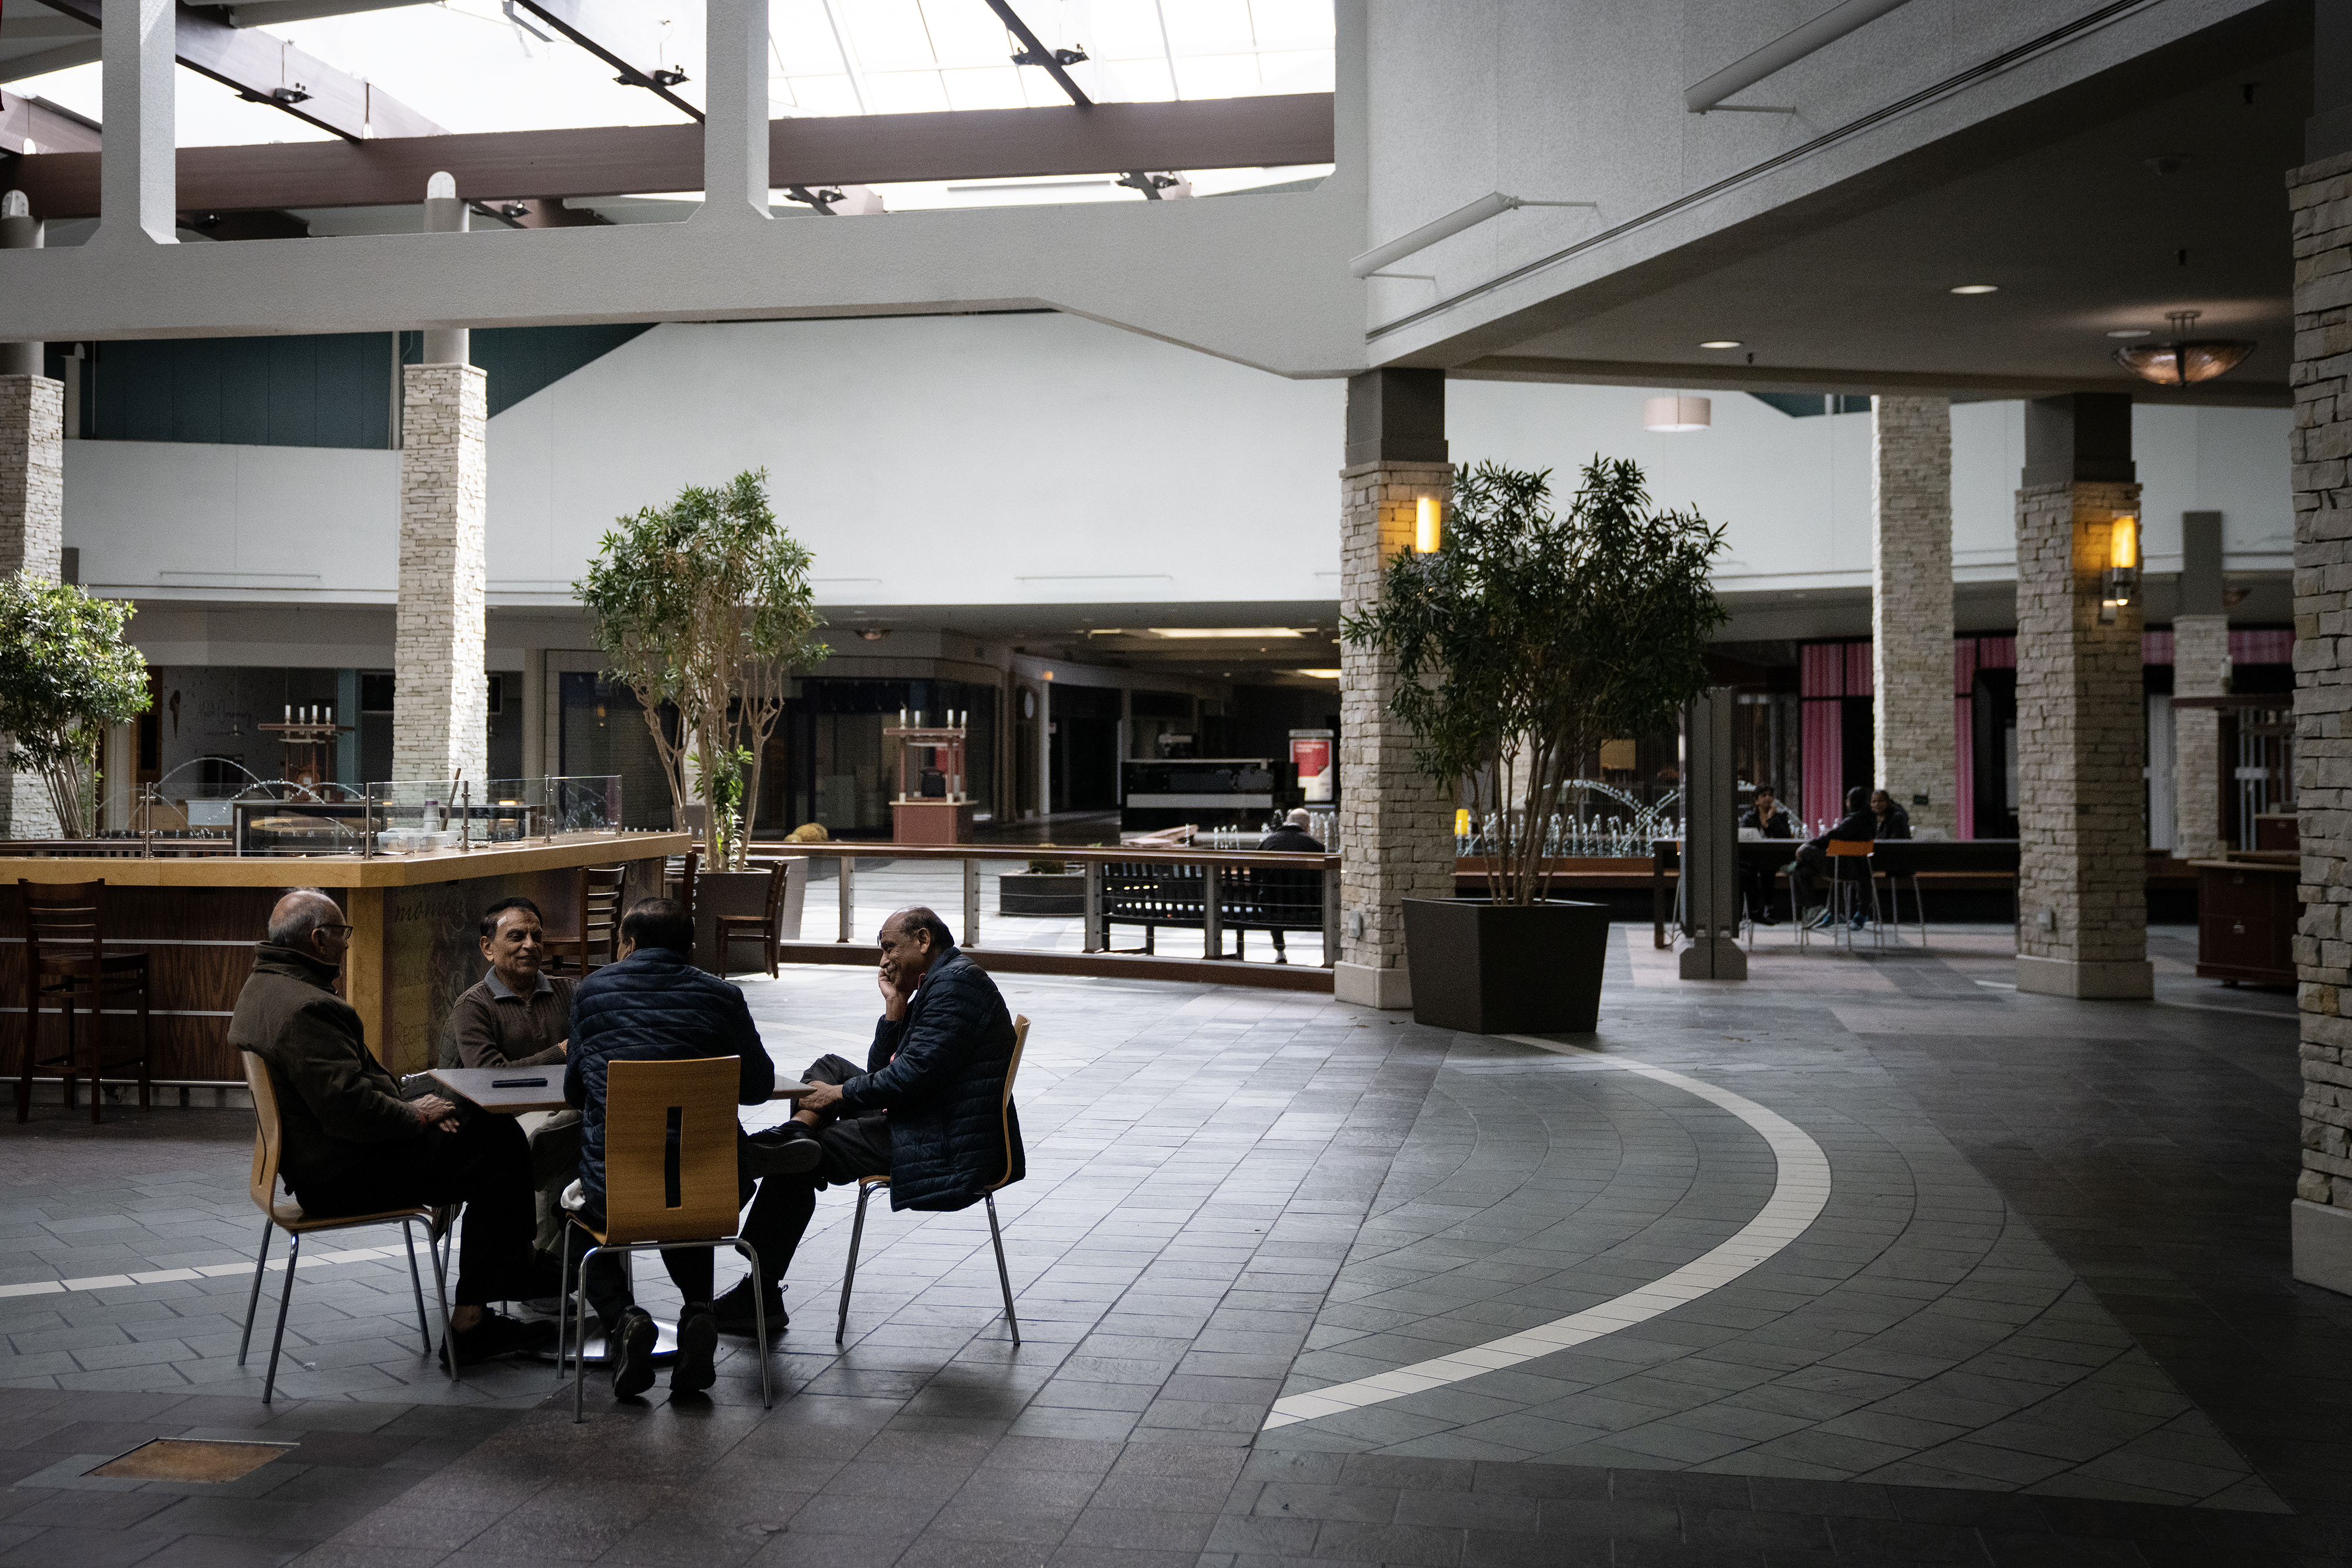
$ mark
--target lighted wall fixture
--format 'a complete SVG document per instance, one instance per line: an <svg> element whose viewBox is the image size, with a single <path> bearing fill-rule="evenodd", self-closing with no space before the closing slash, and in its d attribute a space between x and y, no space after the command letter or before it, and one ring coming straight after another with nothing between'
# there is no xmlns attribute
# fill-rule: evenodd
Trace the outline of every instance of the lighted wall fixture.
<svg viewBox="0 0 2352 1568"><path fill-rule="evenodd" d="M2252 340L2188 340L2187 335L2201 313L2194 309L2168 312L2174 340L2168 343L2134 343L2113 350L2116 362L2143 379L2160 385L2176 386L2196 383L2217 378L2240 364L2257 345Z"/></svg>
<svg viewBox="0 0 2352 1568"><path fill-rule="evenodd" d="M1436 553L1442 546L1441 504L1436 497L1424 496L1418 498L1414 540L1415 554L1427 555Z"/></svg>
<svg viewBox="0 0 2352 1568"><path fill-rule="evenodd" d="M1367 278L1377 275L1425 277L1429 275L1385 275L1382 269L1400 260L1507 212L1528 207L1567 207L1598 209L1597 202L1528 199L1494 192L1413 230L1408 234L1352 258L1349 272L1358 278Z"/></svg>
<svg viewBox="0 0 2352 1568"><path fill-rule="evenodd" d="M2131 513L2116 515L2110 523L2109 563L2104 574L2099 618L2100 623L2114 624L2121 608L2131 603L2137 595L2139 577L2139 553L2137 546L2137 517Z"/></svg>
<svg viewBox="0 0 2352 1568"><path fill-rule="evenodd" d="M1706 397L1685 394L1648 399L1644 403L1643 428L1650 432L1678 433L1707 429L1711 424L1711 400Z"/></svg>

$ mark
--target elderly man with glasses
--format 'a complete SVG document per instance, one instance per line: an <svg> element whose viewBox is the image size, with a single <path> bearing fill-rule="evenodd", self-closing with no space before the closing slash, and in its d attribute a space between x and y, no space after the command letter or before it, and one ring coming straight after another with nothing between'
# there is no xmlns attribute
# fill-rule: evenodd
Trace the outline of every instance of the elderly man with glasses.
<svg viewBox="0 0 2352 1568"><path fill-rule="evenodd" d="M281 1176L307 1213L322 1218L421 1206L466 1205L447 1354L460 1365L552 1344L553 1325L523 1323L488 1311L489 1301L553 1295L560 1282L552 1260L535 1266L531 1250L534 1219L530 1151L513 1118L482 1113L426 1093L412 1099L365 1047L362 1017L331 988L349 946L352 928L326 893L294 889L278 902L229 1026L229 1042L259 1057L269 1071L282 1125Z"/></svg>

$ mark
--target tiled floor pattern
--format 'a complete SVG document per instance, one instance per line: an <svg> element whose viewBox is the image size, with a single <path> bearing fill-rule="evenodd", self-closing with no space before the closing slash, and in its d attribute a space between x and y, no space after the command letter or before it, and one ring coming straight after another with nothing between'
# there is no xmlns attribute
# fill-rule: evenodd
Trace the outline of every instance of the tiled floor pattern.
<svg viewBox="0 0 2352 1568"><path fill-rule="evenodd" d="M2160 938L2161 1005L2067 1004L2006 992L1996 934L1938 934L1935 954L1860 961L1764 951L1748 987L1680 987L1642 928L1621 929L1601 1048L1728 1087L1800 1124L1831 1157L1831 1205L1803 1240L1720 1291L1553 1358L1338 1417L1260 1432L1275 1396L1489 1340L1657 1279L1739 1229L1772 1186L1774 1161L1738 1118L1670 1084L1301 998L1013 977L1005 989L1038 1022L1022 1093L1034 1172L1006 1207L1026 1344L1003 1336L982 1227L973 1216L883 1216L869 1231L847 1354L830 1349L846 1205L829 1200L794 1272L800 1318L778 1358L789 1396L765 1414L739 1354L710 1401L538 1409L546 1367L436 1381L416 1353L403 1264L351 1260L299 1281L279 1407L265 1413L231 1362L245 1281L230 1275L1 1300L0 1563L1243 1563L1276 1559L1408 1563L2333 1562L2343 1547L2346 1305L2284 1281L2284 1192L2294 1171L2294 1045L2277 999L2184 983L2179 937ZM226 1265L251 1256L242 1116L202 1111L124 1118L96 1137L56 1112L0 1145L0 1283ZM155 1436L257 1427L302 1443L253 1494L95 1491L73 1469ZM863 1047L873 1011L864 976L804 970L750 988L780 1060Z"/></svg>

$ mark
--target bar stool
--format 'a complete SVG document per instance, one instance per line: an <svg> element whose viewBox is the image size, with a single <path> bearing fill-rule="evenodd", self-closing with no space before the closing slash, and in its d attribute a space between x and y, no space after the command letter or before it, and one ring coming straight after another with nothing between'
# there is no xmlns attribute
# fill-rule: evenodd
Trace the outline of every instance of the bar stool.
<svg viewBox="0 0 2352 1568"><path fill-rule="evenodd" d="M546 943L550 962L568 958L583 976L600 966L616 961L626 866L581 867L578 904L580 912L576 936Z"/></svg>
<svg viewBox="0 0 2352 1568"><path fill-rule="evenodd" d="M28 1121L34 1075L43 1068L59 1069L67 1108L74 1106L77 1078L86 1072L90 1083L90 1122L101 1122L102 1074L107 1068L137 1065L140 1109L152 1108L148 954L143 951L107 953L103 935L105 881L69 884L39 883L19 879L20 912L25 948L23 994L26 1025L16 1103L16 1122ZM108 1056L105 1003L136 990L139 1041L135 1055ZM42 1057L38 1050L42 998L53 998L64 1015L66 1040L63 1055ZM87 1046L77 1050L77 1015L86 999L89 1015Z"/></svg>

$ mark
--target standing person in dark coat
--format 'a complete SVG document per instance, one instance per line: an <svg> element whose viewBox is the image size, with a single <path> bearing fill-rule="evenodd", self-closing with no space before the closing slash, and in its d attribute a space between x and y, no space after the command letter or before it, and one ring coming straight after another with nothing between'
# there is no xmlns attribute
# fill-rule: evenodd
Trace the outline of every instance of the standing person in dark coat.
<svg viewBox="0 0 2352 1568"><path fill-rule="evenodd" d="M1876 819L1869 808L1869 791L1856 786L1846 792L1846 814L1824 834L1801 845L1789 870L1793 901L1801 921L1811 899L1811 883L1828 874L1827 844L1830 841L1873 842L1876 835ZM1826 927L1832 921L1825 903L1815 928ZM1858 914L1853 923L1858 930L1864 922Z"/></svg>
<svg viewBox="0 0 2352 1568"><path fill-rule="evenodd" d="M239 994L226 1038L267 1065L281 1129L280 1176L309 1216L332 1218L429 1206L465 1205L446 1354L461 1365L546 1346L553 1341L552 1324L525 1324L487 1310L489 1302L551 1294L555 1271L533 1267L530 1160L525 1137L512 1117L484 1113L428 1094L405 1098L399 1083L367 1050L361 1015L331 989L349 946L352 928L332 899L316 888L287 892L273 909L253 972Z"/></svg>
<svg viewBox="0 0 2352 1568"><path fill-rule="evenodd" d="M1321 873L1291 871L1286 868L1258 873L1284 906L1280 914L1303 917L1307 910L1321 911ZM1304 808L1290 810L1283 826L1265 837L1256 848L1261 852L1326 854L1326 847L1307 831L1312 817ZM1277 963L1286 963L1284 930L1278 926L1269 931Z"/></svg>
<svg viewBox="0 0 2352 1568"><path fill-rule="evenodd" d="M751 1332L753 1288L767 1290L772 1323L782 1312L779 1282L813 1214L817 1188L888 1174L893 1209L956 1210L969 1207L1007 1176L1018 1181L1026 1168L1016 1117L1003 1101L1014 1041L1014 1028L1005 1003L987 973L956 948L945 923L929 908L914 906L891 914L877 937L883 958L877 982L885 1007L864 1071L839 1055L822 1056L803 1076L815 1087L801 1100L793 1121L823 1154L806 1176L772 1175L763 1179L745 1233L759 1252L762 1280L745 1280L719 1304L721 1328Z"/></svg>
<svg viewBox="0 0 2352 1568"><path fill-rule="evenodd" d="M1754 790L1752 806L1742 815L1738 826L1743 834L1753 831L1764 841L1795 839L1793 820L1779 804L1770 785L1759 784ZM1768 865L1752 867L1743 860L1739 873L1748 912L1760 925L1777 925L1779 920L1770 908L1775 872Z"/></svg>
<svg viewBox="0 0 2352 1568"><path fill-rule="evenodd" d="M677 1061L730 1056L739 1058L739 1103L765 1103L775 1084L773 1066L739 988L693 965L694 922L677 900L644 898L628 908L619 927L620 959L581 979L574 994L564 1085L566 1102L582 1109L579 1173L587 1222L601 1229L605 1200L604 1142L608 1068L613 1061ZM651 1386L657 1331L651 1315L634 1303L620 1257L602 1254L585 1268L582 1286L605 1328L614 1396L628 1398ZM660 1254L684 1301L671 1383L673 1393L698 1393L714 1382L713 1253L687 1249ZM785 1166L804 1171L815 1163L813 1151L797 1146L785 1152Z"/></svg>

